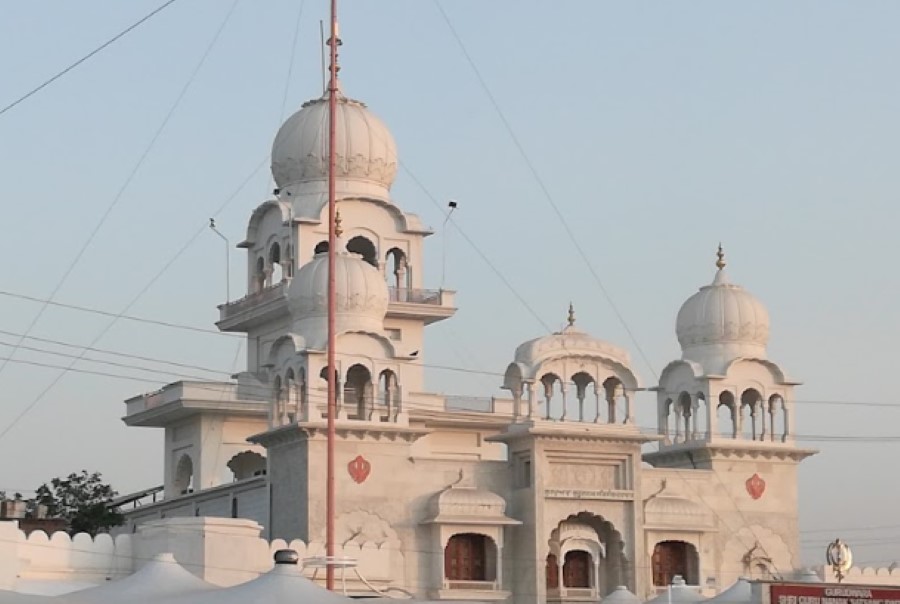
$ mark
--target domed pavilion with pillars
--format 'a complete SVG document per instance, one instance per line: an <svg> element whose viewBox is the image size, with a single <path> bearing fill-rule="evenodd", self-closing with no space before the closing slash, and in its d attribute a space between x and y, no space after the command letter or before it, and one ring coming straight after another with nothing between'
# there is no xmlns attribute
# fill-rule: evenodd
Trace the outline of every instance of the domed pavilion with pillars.
<svg viewBox="0 0 900 604"><path fill-rule="evenodd" d="M526 604L598 601L621 585L646 598L682 576L690 589L710 596L744 575L782 575L799 563L796 464L814 452L795 447L794 383L766 354L770 321L764 305L726 277L721 249L714 281L689 298L678 312L676 330L683 357L666 366L656 386L643 387L625 349L580 330L571 304L566 328L518 345L499 385L506 394L465 400L427 391L424 378L427 326L455 315L454 291L426 288L423 243L432 232L393 199L391 189L399 163L392 133L364 104L337 93L336 191L340 225L336 254L337 531L381 563L371 582L428 599L502 601ZM275 194L252 211L242 247L247 254L247 294L220 306L219 330L246 334L247 364L232 381L179 382L127 401L126 424L164 429L164 499L128 512L129 529L163 517L226 516L256 520L267 538L321 543L325 526L326 295L328 276L327 94L303 105L278 131L271 151ZM657 411L637 405L636 393L655 390ZM656 415L657 431L640 429L649 421Z"/></svg>

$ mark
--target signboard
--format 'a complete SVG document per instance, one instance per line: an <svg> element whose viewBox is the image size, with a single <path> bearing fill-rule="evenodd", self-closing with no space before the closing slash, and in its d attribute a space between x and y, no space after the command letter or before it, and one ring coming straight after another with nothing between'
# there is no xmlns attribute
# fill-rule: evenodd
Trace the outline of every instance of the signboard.
<svg viewBox="0 0 900 604"><path fill-rule="evenodd" d="M900 604L900 587L873 587L838 584L769 584L770 594L769 604Z"/></svg>

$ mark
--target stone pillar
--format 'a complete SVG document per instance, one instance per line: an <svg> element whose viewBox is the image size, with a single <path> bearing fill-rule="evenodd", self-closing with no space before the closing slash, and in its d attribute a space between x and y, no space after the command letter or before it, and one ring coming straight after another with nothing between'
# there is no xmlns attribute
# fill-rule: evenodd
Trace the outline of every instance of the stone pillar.
<svg viewBox="0 0 900 604"><path fill-rule="evenodd" d="M562 407L562 411L560 419L562 421L566 421L567 417L567 385L561 381L561 389Z"/></svg>
<svg viewBox="0 0 900 604"><path fill-rule="evenodd" d="M533 419L535 409L537 405L536 399L537 397L537 389L532 381L525 384L527 391L528 408L527 409L527 417L529 420Z"/></svg>
<svg viewBox="0 0 900 604"><path fill-rule="evenodd" d="M624 424L632 424L634 420L633 420L631 404L631 398L627 392L624 394L625 408L625 415Z"/></svg>
<svg viewBox="0 0 900 604"><path fill-rule="evenodd" d="M682 429L682 407L677 401L674 405L675 421L675 432L673 441L676 443L682 442L681 427Z"/></svg>
<svg viewBox="0 0 900 604"><path fill-rule="evenodd" d="M600 423L601 419L601 392L602 388L598 386L596 382L593 382L593 387L596 404L596 412L595 416L594 423Z"/></svg>

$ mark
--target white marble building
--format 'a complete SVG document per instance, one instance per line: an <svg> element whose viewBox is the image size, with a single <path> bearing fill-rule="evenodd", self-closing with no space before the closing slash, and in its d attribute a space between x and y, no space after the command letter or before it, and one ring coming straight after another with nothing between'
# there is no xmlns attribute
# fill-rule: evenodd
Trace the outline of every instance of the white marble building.
<svg viewBox="0 0 900 604"><path fill-rule="evenodd" d="M676 331L684 355L664 368L658 385L641 384L626 350L579 330L571 310L567 328L518 345L501 381L507 396L466 402L426 391L423 376L425 327L455 315L454 291L425 289L422 244L431 232L390 197L399 161L391 131L363 104L340 95L337 120L338 194L342 233L337 257L338 475L338 545L367 547L387 561L381 583L432 599L509 600L518 603L595 601L621 584L646 597L678 575L709 596L743 576L786 575L798 565L797 464L815 452L795 446L794 383L766 353L770 322L764 305L726 276L721 252L713 280L688 299L678 313ZM128 512L130 528L165 517L196 516L245 518L263 525L266 538L321 543L324 534L325 378L327 248L326 157L327 102L325 98L308 102L280 128L272 149L272 170L278 190L252 213L242 247L247 253L247 296L220 306L220 330L247 334L247 368L229 383L179 382L127 401L126 424L165 429L164 499ZM642 388L657 392L657 434L640 431L636 418L652 425L653 410L634 405L635 392Z"/></svg>

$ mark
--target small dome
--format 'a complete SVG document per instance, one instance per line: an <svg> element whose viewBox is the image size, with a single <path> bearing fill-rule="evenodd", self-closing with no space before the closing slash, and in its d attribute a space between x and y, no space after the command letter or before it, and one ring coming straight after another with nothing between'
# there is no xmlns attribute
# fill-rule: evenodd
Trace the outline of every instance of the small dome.
<svg viewBox="0 0 900 604"><path fill-rule="evenodd" d="M701 595L698 588L686 585L684 578L679 575L675 575L669 588L648 601L644 604L695 604L704 600L706 598Z"/></svg>
<svg viewBox="0 0 900 604"><path fill-rule="evenodd" d="M683 358L701 363L709 373L721 371L728 362L739 357L765 358L769 332L769 317L766 308L758 299L738 285L730 283L724 271L725 264L720 256L718 271L712 284L701 288L683 304L677 315L676 333L683 352Z"/></svg>
<svg viewBox="0 0 900 604"><path fill-rule="evenodd" d="M461 471L459 480L433 496L430 502L430 514L427 523L451 523L465 521L485 522L493 525L516 524L521 524L505 515L507 503L503 497L493 492L475 487L471 477L465 476Z"/></svg>
<svg viewBox="0 0 900 604"><path fill-rule="evenodd" d="M664 492L646 501L644 512L644 524L655 528L664 527L678 527L689 526L696 527L709 526L713 523L710 515L705 507L695 502L676 495L671 495Z"/></svg>
<svg viewBox="0 0 900 604"><path fill-rule="evenodd" d="M753 600L751 584L747 578L741 577L731 586L712 598L708 599L705 604L749 604Z"/></svg>
<svg viewBox="0 0 900 604"><path fill-rule="evenodd" d="M385 124L367 109L363 103L348 98L338 92L336 119L336 178L342 181L340 188L344 194L352 194L385 196L395 179L398 162L394 139ZM280 128L273 143L271 168L274 179L279 188L326 180L328 172L328 94L321 98L305 102L301 109L288 118ZM347 181L357 181L358 187L349 186Z"/></svg>
<svg viewBox="0 0 900 604"><path fill-rule="evenodd" d="M617 586L613 591L602 599L603 604L640 604L641 600L636 595L629 591L626 586Z"/></svg>
<svg viewBox="0 0 900 604"><path fill-rule="evenodd" d="M451 487L441 492L435 497L434 506L438 515L447 516L504 516L507 503L501 496L489 491L481 489L461 487Z"/></svg>
<svg viewBox="0 0 900 604"><path fill-rule="evenodd" d="M514 356L514 362L524 367L526 371L533 371L545 360L556 357L571 356L605 357L618 363L626 368L630 368L630 358L626 350L602 340L596 338L576 327L574 311L570 304L569 310L568 325L560 331L527 341L517 347Z"/></svg>
<svg viewBox="0 0 900 604"><path fill-rule="evenodd" d="M387 312L389 297L386 281L378 270L363 260L360 255L340 250L335 257L336 297L335 317L337 334L355 331L380 333L383 328L383 320ZM328 253L320 253L300 269L290 283L288 294L288 304L294 323L294 331L306 338L307 345L313 348L324 346L325 322L327 315Z"/></svg>

